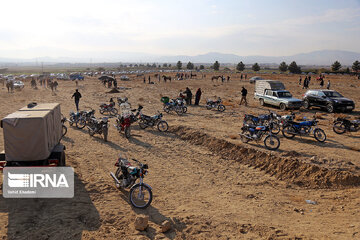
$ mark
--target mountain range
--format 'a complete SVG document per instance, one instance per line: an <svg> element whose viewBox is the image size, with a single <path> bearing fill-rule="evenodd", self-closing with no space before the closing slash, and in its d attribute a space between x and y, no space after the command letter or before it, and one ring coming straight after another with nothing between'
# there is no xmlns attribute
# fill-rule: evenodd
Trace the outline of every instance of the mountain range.
<svg viewBox="0 0 360 240"><path fill-rule="evenodd" d="M105 52L100 53L92 52L90 56L98 56L96 57L85 57L80 54L78 58L64 57L55 58L49 57L42 57L30 59L22 59L0 58L0 62L2 66L7 65L4 63L15 63L23 65L29 64L30 65L38 64L42 62L45 64L56 63L99 63L110 62L114 63L118 62L129 63L133 62L152 63L175 63L178 61L185 63L189 61L195 63L214 63L216 60L223 64L227 63L231 64L235 64L241 61L245 64L252 64L256 62L260 64L278 64L284 61L289 64L290 62L295 61L300 65L317 65L328 66L338 60L343 66L348 65L352 65L353 61L360 60L360 53L348 51L334 50L321 50L307 53L302 53L289 56L241 56L233 54L227 54L214 52L193 56L182 55L172 56L163 56L143 53L115 52Z"/></svg>

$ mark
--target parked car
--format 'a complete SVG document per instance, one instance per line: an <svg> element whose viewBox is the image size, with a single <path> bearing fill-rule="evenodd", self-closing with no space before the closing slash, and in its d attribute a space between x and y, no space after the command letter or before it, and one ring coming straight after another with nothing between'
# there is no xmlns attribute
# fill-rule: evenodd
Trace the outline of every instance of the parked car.
<svg viewBox="0 0 360 240"><path fill-rule="evenodd" d="M124 75L121 75L120 78L120 80L125 81L129 81L130 80L128 76Z"/></svg>
<svg viewBox="0 0 360 240"><path fill-rule="evenodd" d="M253 76L255 77L251 77L249 80L250 83L254 83L258 80L265 80L263 78L258 76Z"/></svg>
<svg viewBox="0 0 360 240"><path fill-rule="evenodd" d="M24 88L24 83L22 81L16 80L14 82L14 88L16 89L20 89Z"/></svg>
<svg viewBox="0 0 360 240"><path fill-rule="evenodd" d="M325 109L329 112L331 113L338 110L351 112L355 108L355 104L353 100L346 98L336 91L332 90L309 90L303 95L304 107L304 108L308 109L314 106L315 107L319 107Z"/></svg>

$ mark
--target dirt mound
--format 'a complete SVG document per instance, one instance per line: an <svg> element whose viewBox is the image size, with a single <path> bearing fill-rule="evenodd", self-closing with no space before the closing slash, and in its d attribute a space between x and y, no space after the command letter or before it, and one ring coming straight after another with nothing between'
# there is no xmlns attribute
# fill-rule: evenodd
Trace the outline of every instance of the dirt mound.
<svg viewBox="0 0 360 240"><path fill-rule="evenodd" d="M190 141L192 144L205 146L214 153L220 155L225 159L229 159L236 160L240 162L260 169L271 175L276 177L280 180L286 181L297 185L306 187L323 188L347 186L356 186L360 185L360 176L355 175L347 171L336 170L310 164L302 161L296 158L296 154L291 154L285 157L275 155L270 152L264 152L228 142L228 141L210 136L202 132L187 127L177 126L170 129L170 131L176 134L182 140Z"/></svg>
<svg viewBox="0 0 360 240"><path fill-rule="evenodd" d="M120 93L120 92L117 88L113 88L113 89L105 93Z"/></svg>

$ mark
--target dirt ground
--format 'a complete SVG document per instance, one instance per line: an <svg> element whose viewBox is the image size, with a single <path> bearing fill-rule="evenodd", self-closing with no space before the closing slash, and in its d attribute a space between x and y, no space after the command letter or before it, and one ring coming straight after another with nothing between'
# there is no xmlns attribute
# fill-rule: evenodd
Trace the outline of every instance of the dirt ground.
<svg viewBox="0 0 360 240"><path fill-rule="evenodd" d="M139 104L144 106L143 113L150 115L162 110L161 96L175 97L188 86L194 93L200 86L203 92L199 106L188 106L188 113L182 116L163 113L170 126L169 132L161 133L154 129L141 130L136 123L132 129L132 137L128 140L113 127L115 119L110 119L109 142L104 142L101 136L90 137L87 131L68 126L68 132L62 141L66 147L67 165L75 169L75 197L71 199L5 199L0 196L0 238L5 239L305 239L360 239L360 133L338 135L333 132L331 125L336 114L329 114L318 109L302 110L296 115L312 117L315 113L327 135L326 143L318 143L313 137L286 139L279 134L281 142L279 150L271 152L265 149L262 142L242 143L238 136L242 123L244 113L261 114L271 110L283 114L287 113L271 107L262 107L253 99L254 85L240 78L240 74L232 74L229 82L211 81L212 74L207 73L205 78L198 74L197 78L164 83L151 75L154 84L143 84L143 77L131 76L131 81L119 81L117 86L129 88L114 94L107 93L110 89L104 87L95 77L79 82L79 90L83 96L80 102L81 110L90 107L96 110L96 116L101 117L97 106L113 97L127 97L134 108ZM149 173L144 181L153 187L154 198L150 207L144 210L135 209L130 206L127 193L116 189L108 172L116 170L114 164L119 153L125 153L129 156L149 163ZM31 102L59 102L64 116L76 108L72 96L76 87L74 81L59 81L58 90L54 93L40 85L38 90L31 89L29 81L23 90L8 94L5 87L0 86L0 118L4 117ZM325 84L330 78L332 88L355 101L357 109L349 115L353 118L360 117L359 105L360 101L359 91L360 83L355 77L334 75L325 77ZM281 80L295 97L301 98L305 91L298 84L299 75L268 74L262 76L267 79ZM205 98L214 98L220 96L228 109L223 113L204 108ZM136 231L132 223L138 214L149 215L150 221L147 231ZM248 106L239 106L241 85L248 89ZM173 226L169 232L159 233L159 225L165 220L169 220ZM310 86L312 90L320 86L313 77ZM0 130L0 146L3 146L3 134ZM309 205L305 200L317 201Z"/></svg>

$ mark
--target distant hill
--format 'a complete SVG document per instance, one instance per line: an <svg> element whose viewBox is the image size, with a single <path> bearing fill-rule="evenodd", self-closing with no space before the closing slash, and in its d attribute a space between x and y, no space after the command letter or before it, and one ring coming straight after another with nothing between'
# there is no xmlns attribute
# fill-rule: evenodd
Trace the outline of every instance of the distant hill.
<svg viewBox="0 0 360 240"><path fill-rule="evenodd" d="M233 54L227 54L214 52L193 56L180 55L176 56L161 56L153 54L124 52L102 52L80 53L84 56L72 57L61 57L57 58L47 57L41 57L30 59L20 59L0 58L0 63L18 63L22 65L31 64L31 65L45 63L105 63L117 63L121 62L126 63L134 62L149 63L175 63L180 60L184 63L190 61L194 63L213 63L218 60L221 63L229 63L234 64L241 61L246 64L252 64L256 62L260 64L274 64L276 65L283 61L289 64L290 62L295 61L300 65L318 65L329 66L336 60L340 62L343 66L348 65L352 65L353 61L360 60L360 53L347 51L335 50L322 50L306 53L302 53L290 56L241 56ZM97 57L85 57L86 54ZM79 55L75 53L68 53L72 55ZM0 64L1 66L5 64Z"/></svg>
<svg viewBox="0 0 360 240"><path fill-rule="evenodd" d="M322 50L308 53L303 53L290 56L272 57L274 56L240 56L232 54L226 54L213 52L201 55L191 56L183 56L185 55L175 56L161 57L157 60L160 62L175 62L179 61L186 62L190 61L196 63L212 63L218 61L221 63L237 63L242 61L246 64L257 63L269 64L273 63L278 64L283 61L289 63L296 60L297 64L306 65L331 65L334 61L338 60L342 65L351 65L355 61L360 59L360 53L346 51L334 50Z"/></svg>

